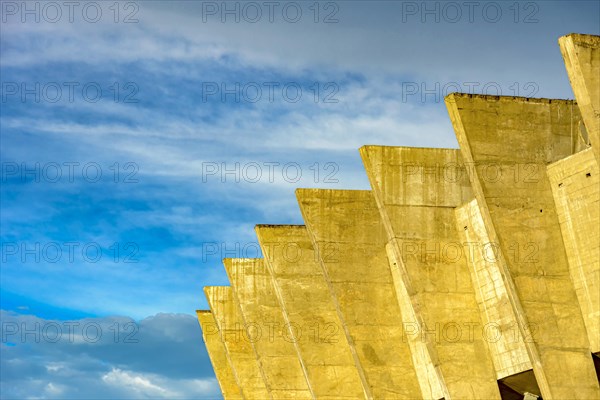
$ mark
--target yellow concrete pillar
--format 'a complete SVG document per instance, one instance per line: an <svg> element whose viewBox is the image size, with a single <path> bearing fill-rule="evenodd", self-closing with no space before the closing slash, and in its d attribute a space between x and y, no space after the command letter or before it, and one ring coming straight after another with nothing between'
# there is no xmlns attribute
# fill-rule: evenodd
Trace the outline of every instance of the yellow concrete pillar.
<svg viewBox="0 0 600 400"><path fill-rule="evenodd" d="M583 151L549 165L547 169L567 257L571 276L585 323L592 352L596 353L600 352L600 179L598 163L591 148Z"/></svg>
<svg viewBox="0 0 600 400"><path fill-rule="evenodd" d="M577 34L570 34L560 38L559 43L571 85L585 124L586 132L596 157L596 161L600 164L600 36Z"/></svg>
<svg viewBox="0 0 600 400"><path fill-rule="evenodd" d="M206 310L197 310L197 315L202 331L204 342L223 396L225 400L234 399L244 399L242 392L232 367L218 328L215 320L211 312Z"/></svg>
<svg viewBox="0 0 600 400"><path fill-rule="evenodd" d="M221 286L213 286L203 288L209 305L236 377L245 399L268 399L272 398L266 386L263 372L258 361L256 354L247 331L238 305L234 297L231 287Z"/></svg>
<svg viewBox="0 0 600 400"><path fill-rule="evenodd" d="M298 349L283 315L282 309L274 290L272 278L265 266L263 259L225 259L224 264L234 293L240 305L243 318L265 376L267 387L274 399L309 399L313 398L304 368L300 358Z"/></svg>
<svg viewBox="0 0 600 400"><path fill-rule="evenodd" d="M599 398L600 394L589 343L581 311L571 277L549 180L546 171L546 165L564 158L573 152L571 128L578 125L581 118L578 110L571 101L457 94L451 94L445 99L465 163L472 186L490 242L498 243L498 262L511 305L518 319L522 335L533 340L525 342L542 395L544 399L581 398Z"/></svg>
<svg viewBox="0 0 600 400"><path fill-rule="evenodd" d="M416 320L412 338L421 342L436 373L437 383L446 399L459 399L501 398L489 349L482 338L482 324L469 271L456 228L454 208L472 197L458 150L365 146L360 150L389 241L387 247L397 292L412 309Z"/></svg>
<svg viewBox="0 0 600 400"><path fill-rule="evenodd" d="M490 242L476 199L456 209L457 223L457 229L462 242L467 261L485 329L484 335L492 356L498 380L533 369L525 344L525 340L532 340L532 338L523 338L518 325L518 319L508 299L508 290L504 283L496 257L497 243ZM534 389L530 389L531 394L538 391Z"/></svg>
<svg viewBox="0 0 600 400"><path fill-rule="evenodd" d="M293 333L293 340L297 343L313 392L318 399L354 399L370 397L369 390L356 362L355 352L349 343L335 303L318 261L305 226L284 225L286 226L258 225L256 230L267 268L273 278L275 291L286 316L288 325Z"/></svg>
<svg viewBox="0 0 600 400"><path fill-rule="evenodd" d="M356 350L374 399L423 398L409 347L403 333L403 321L396 297L385 249L386 233L381 223L378 209L371 191L299 189L296 193L306 225L325 275L330 282L341 311L343 319ZM426 397L431 397L432 393L427 393Z"/></svg>

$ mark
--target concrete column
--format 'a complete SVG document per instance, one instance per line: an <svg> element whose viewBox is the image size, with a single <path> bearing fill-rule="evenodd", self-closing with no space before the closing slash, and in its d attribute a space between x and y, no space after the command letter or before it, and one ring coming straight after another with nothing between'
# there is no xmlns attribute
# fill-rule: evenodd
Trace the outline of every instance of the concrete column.
<svg viewBox="0 0 600 400"><path fill-rule="evenodd" d="M571 85L587 131L587 135L595 153L596 161L600 164L600 36L577 34L570 34L560 38L559 43Z"/></svg>
<svg viewBox="0 0 600 400"><path fill-rule="evenodd" d="M396 297L385 249L386 237L375 201L370 191L299 189L296 193L306 225L325 275L330 282L342 314L343 321L347 327L374 398L379 399L423 398L408 343L403 333L403 321ZM424 397L431 398L431 392Z"/></svg>
<svg viewBox="0 0 600 400"><path fill-rule="evenodd" d="M273 279L275 291L283 309L304 363L313 392L318 399L346 399L371 398L364 376L357 365L356 353L349 343L345 330L329 287L318 261L305 226L288 226L258 225L256 231L267 267Z"/></svg>
<svg viewBox="0 0 600 400"><path fill-rule="evenodd" d="M365 146L360 150L388 238L388 255L398 296L411 308L416 321L413 339L420 341L438 378L432 384L439 385L445 398L465 399L500 398L496 375L488 348L482 337L483 327L469 271L456 228L455 207L470 199L472 194L458 150Z"/></svg>
<svg viewBox="0 0 600 400"><path fill-rule="evenodd" d="M533 339L523 337L518 325L518 319L511 306L508 297L507 289L502 278L496 255L498 244L490 241L476 199L456 209L457 223L457 229L464 246L466 256L482 318L485 328L484 336L489 347L496 371L498 380L533 369L524 341Z"/></svg>
<svg viewBox="0 0 600 400"><path fill-rule="evenodd" d="M549 165L547 170L567 257L571 279L572 279L584 320L592 352L600 353L600 185L598 164L591 148L583 151Z"/></svg>
<svg viewBox="0 0 600 400"><path fill-rule="evenodd" d="M211 361L217 379L219 383L222 394L225 400L234 399L243 399L242 391L239 385L224 345L216 322L211 312L206 310L197 310L197 316L201 327L205 345Z"/></svg>
<svg viewBox="0 0 600 400"><path fill-rule="evenodd" d="M306 373L290 329L286 322L279 302L275 293L271 276L265 266L263 259L225 259L223 262L233 290L241 309L245 325L250 336L265 376L267 387L274 399L310 399L314 397L311 392Z"/></svg>
<svg viewBox="0 0 600 400"><path fill-rule="evenodd" d="M581 118L572 101L458 94L451 94L445 99L465 163L472 167L467 169L490 242L498 243L498 262L511 305L518 320L522 335L533 340L525 342L542 395L544 399L581 398L599 398L600 394L589 343L580 307L569 271L568 263L550 183L546 171L546 165L572 154L571 128L578 125Z"/></svg>
<svg viewBox="0 0 600 400"><path fill-rule="evenodd" d="M204 287L206 297L229 358L230 362L245 399L272 399L271 395L266 386L263 372L258 361L256 353L249 338L239 307L234 297L231 287L220 286Z"/></svg>

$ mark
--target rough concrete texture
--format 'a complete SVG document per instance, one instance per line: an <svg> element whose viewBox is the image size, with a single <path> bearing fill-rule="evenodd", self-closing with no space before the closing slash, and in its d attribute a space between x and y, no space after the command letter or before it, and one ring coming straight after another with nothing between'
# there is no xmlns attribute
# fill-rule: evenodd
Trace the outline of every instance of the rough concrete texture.
<svg viewBox="0 0 600 400"><path fill-rule="evenodd" d="M385 250L386 232L381 224L376 203L370 191L299 189L296 193L306 225L326 277L330 282L342 315L342 321L345 325L355 348L373 397L379 399L418 398L422 397L408 344L403 335L403 319L398 305L390 302L394 288Z"/></svg>
<svg viewBox="0 0 600 400"><path fill-rule="evenodd" d="M600 37L591 35L571 34L559 39L559 43L569 78L578 106L581 111L589 140L593 147L597 162L600 162Z"/></svg>
<svg viewBox="0 0 600 400"><path fill-rule="evenodd" d="M232 369L230 361L222 340L215 319L210 311L202 310L198 310L197 315L202 331L205 344L219 384L224 397L228 399L243 399L242 392L233 369Z"/></svg>
<svg viewBox="0 0 600 400"><path fill-rule="evenodd" d="M306 376L288 326L285 321L281 307L275 293L271 276L264 264L264 259L225 259L224 264L234 293L242 311L243 320L255 349L266 380L266 385L274 399L309 399L313 398Z"/></svg>
<svg viewBox="0 0 600 400"><path fill-rule="evenodd" d="M577 296L587 330L591 350L595 353L600 352L600 204L599 200L600 192L599 168L591 148L583 151L549 165L547 169L551 188L553 193L560 226L568 260L570 273Z"/></svg>
<svg viewBox="0 0 600 400"><path fill-rule="evenodd" d="M498 261L512 305L524 337L534 339L525 341L539 386L545 399L556 398L589 398L600 397L600 392L582 314L570 274L553 196L545 165L571 155L571 127L579 122L580 115L573 101L507 97L452 94L445 99L465 163L475 166L467 169L490 242L497 243Z"/></svg>
<svg viewBox="0 0 600 400"><path fill-rule="evenodd" d="M458 150L450 149L426 149L399 147L366 146L360 149L363 161L376 198L389 241L391 268L400 272L395 275L396 293L407 296L417 318L414 337L426 344L429 357L434 366L445 398L488 398L501 398L490 352L482 337L483 327L468 267L457 232L454 208L471 196L468 186L468 178Z"/></svg>
<svg viewBox="0 0 600 400"><path fill-rule="evenodd" d="M330 399L370 397L369 391L357 362L355 349L350 345L336 305L311 242L305 226L268 226L258 225L256 231L266 264L273 278L276 293L293 331L294 336L314 394L317 398Z"/></svg>
<svg viewBox="0 0 600 400"><path fill-rule="evenodd" d="M198 313L206 344L225 398L426 399L595 399L600 398L598 375L600 368L600 138L600 36L571 34L558 40L577 101L457 94L448 95L445 102L461 149L447 149L365 146L360 151L372 191L301 189L296 193L306 225L259 225L256 229L264 259L225 260L232 287L205 288L212 313ZM258 326L263 335L255 339Z"/></svg>
<svg viewBox="0 0 600 400"><path fill-rule="evenodd" d="M524 338L519 330L517 317L509 303L507 289L502 278L495 254L497 244L490 242L476 199L456 209L457 227L469 268L485 331L485 338L490 350L498 379L521 373L532 369L532 365L524 342Z"/></svg>
<svg viewBox="0 0 600 400"><path fill-rule="evenodd" d="M239 307L234 297L231 287L214 286L203 288L219 331L231 365L242 391L244 398L249 399L272 399L271 395L266 386L264 376L254 349L246 331Z"/></svg>

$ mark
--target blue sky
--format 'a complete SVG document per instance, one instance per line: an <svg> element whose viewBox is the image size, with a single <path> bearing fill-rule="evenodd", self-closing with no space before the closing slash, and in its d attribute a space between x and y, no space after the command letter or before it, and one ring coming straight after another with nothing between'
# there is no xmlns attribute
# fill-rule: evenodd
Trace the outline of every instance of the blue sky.
<svg viewBox="0 0 600 400"><path fill-rule="evenodd" d="M600 34L600 9L597 1L479 2L471 12L461 3L368 1L312 2L279 2L270 19L269 10L257 2L262 15L246 3L227 2L239 15L223 13L222 2L171 1L98 2L69 11L63 3L28 3L29 15L21 2L1 1L0 5L1 141L1 291L2 326L0 390L1 398L219 398L219 392L193 311L208 308L201 287L228 284L221 257L257 256L253 225L260 223L302 223L294 194L295 187L369 188L357 151L362 144L458 147L442 100L446 90L556 98L573 98L557 43L558 36L574 32ZM102 333L100 340L90 336L88 328ZM52 341L57 326L63 335Z"/></svg>

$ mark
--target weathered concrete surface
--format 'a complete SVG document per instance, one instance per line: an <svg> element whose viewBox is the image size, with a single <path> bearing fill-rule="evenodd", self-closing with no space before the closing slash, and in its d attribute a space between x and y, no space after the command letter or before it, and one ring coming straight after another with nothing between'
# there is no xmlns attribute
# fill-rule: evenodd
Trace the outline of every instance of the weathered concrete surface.
<svg viewBox="0 0 600 400"><path fill-rule="evenodd" d="M299 354L291 337L291 333L283 315L282 309L275 293L271 276L265 265L263 259L225 259L223 262L233 290L241 309L245 325L250 335L265 377L267 387L274 399L313 399L312 395Z"/></svg>
<svg viewBox="0 0 600 400"><path fill-rule="evenodd" d="M306 225L325 275L331 284L342 314L342 321L347 327L374 399L422 398L409 346L403 334L403 320L397 301L385 248L387 238L374 197L370 191L298 189L296 193Z"/></svg>
<svg viewBox="0 0 600 400"><path fill-rule="evenodd" d="M437 381L432 378L432 384L439 385L445 398L465 399L500 398L496 375L489 350L482 337L483 327L469 271L457 233L454 208L472 197L468 181L458 149L427 149L396 147L366 146L361 148L361 153L389 241L387 246L397 294L403 302L412 308L416 321L416 335L426 348L426 354L437 375Z"/></svg>
<svg viewBox="0 0 600 400"><path fill-rule="evenodd" d="M349 343L333 297L315 253L305 226L287 225L283 226L259 225L256 230L267 268L273 278L274 288L292 332L308 375L311 387L316 397L320 399L347 399L370 398L369 388L366 384L364 375L357 364L356 353Z"/></svg>
<svg viewBox="0 0 600 400"><path fill-rule="evenodd" d="M231 288L223 286L214 286L203 288L219 331L231 364L245 399L272 399L271 395L266 386L263 372L258 361L256 353L246 331L241 313Z"/></svg>
<svg viewBox="0 0 600 400"><path fill-rule="evenodd" d="M237 296L228 288L208 288L207 292L221 341L207 345L224 393L230 388L236 397L236 384L246 398L285 397L286 390L320 399L418 397L435 399L498 398L518 400L540 394L546 399L600 399L598 380L600 345L600 192L599 182L600 121L600 37L572 34L558 40L577 101L453 94L445 98L461 150L400 148L368 146L361 149L380 217L380 226L366 192L306 190L298 195L311 235L303 226L258 226L257 231L273 287L255 259L250 266L227 268ZM292 348L280 341L275 346L251 345L243 319L286 322L281 337L291 339ZM293 367L277 367L280 352ZM390 269L382 273L383 246ZM309 391L295 388L302 385L302 375ZM399 341L395 328L403 327Z"/></svg>
<svg viewBox="0 0 600 400"><path fill-rule="evenodd" d="M592 352L600 352L600 194L600 185L598 164L591 148L583 151L549 165L547 169L567 256L571 278L573 282L585 323Z"/></svg>
<svg viewBox="0 0 600 400"><path fill-rule="evenodd" d="M205 345L215 372L216 377L219 383L222 394L225 400L232 399L244 399L242 392L230 362L218 328L215 320L211 312L206 310L196 310L197 315L202 331Z"/></svg>
<svg viewBox="0 0 600 400"><path fill-rule="evenodd" d="M483 322L487 328L485 334L497 375L498 380L533 369L524 341L532 338L525 339L519 330L517 317L509 302L507 289L502 278L495 254L497 244L490 241L476 199L456 209L457 229L464 248ZM530 393L535 393L533 389L528 389Z"/></svg>
<svg viewBox="0 0 600 400"><path fill-rule="evenodd" d="M452 94L445 99L465 163L474 167L467 169L490 242L498 243L498 262L511 305L518 319L522 335L534 339L525 343L544 399L575 398L599 398L600 393L591 356L589 343L581 312L571 278L549 180L546 171L546 165L570 155L573 150L571 137L572 129L580 120L579 112L572 101Z"/></svg>
<svg viewBox="0 0 600 400"><path fill-rule="evenodd" d="M596 161L600 163L600 36L577 34L570 34L559 39L559 43L571 85L584 121L585 126L596 157Z"/></svg>

